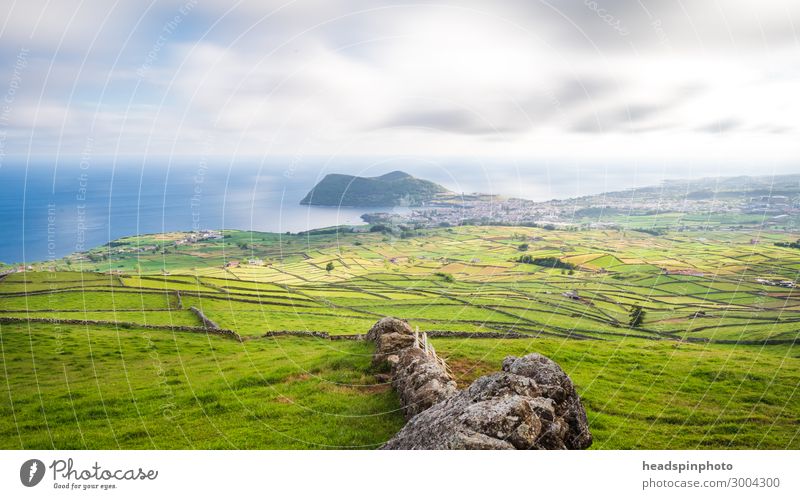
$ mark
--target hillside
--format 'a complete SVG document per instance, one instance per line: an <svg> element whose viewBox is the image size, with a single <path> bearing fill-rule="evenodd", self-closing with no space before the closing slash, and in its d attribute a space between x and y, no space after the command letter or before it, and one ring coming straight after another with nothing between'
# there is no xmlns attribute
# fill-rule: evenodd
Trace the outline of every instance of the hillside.
<svg viewBox="0 0 800 499"><path fill-rule="evenodd" d="M290 235L235 231L155 234L121 239L89 252L33 266L37 271L12 273L0 278L0 342L7 364L0 381L7 388L0 404L0 441L5 448L376 448L403 426L401 406L389 384L369 369L372 345L344 335L362 335L382 316L403 317L427 333L462 387L497 368L505 356L539 352L558 362L576 383L598 449L647 448L797 448L796 414L800 408L800 370L796 361L800 299L787 283L800 268L800 251L772 244L793 240L794 234L760 231L756 243L752 231L686 231L657 236L635 231L572 231L522 227L455 227L415 231L403 238L382 232ZM194 308L223 328L240 334L243 342L204 328ZM627 325L633 305L642 306L647 315L637 329ZM337 338L279 336L286 331L326 331Z"/></svg>
<svg viewBox="0 0 800 499"><path fill-rule="evenodd" d="M87 319L99 319L103 314L84 313L81 300L89 297L117 313L117 320L142 308L138 300L123 314L119 305L124 296L99 296L110 284L116 290L181 290L184 311L165 313L163 302L147 313L147 323L193 319L186 309L193 305L203 309L216 323L245 335L280 329L309 329L357 335L385 314L412 319L424 330L451 330L481 332L513 331L558 337L605 338L633 333L637 336L725 340L795 340L800 296L780 282L792 282L800 265L800 251L774 244L794 241L794 234L760 232L756 244L752 233L723 231L682 232L659 238L643 232L565 231L517 227L461 227L418 230L397 238L395 234L346 232L292 235L224 230L218 237L192 242L186 234L176 233L124 238L87 253L33 266L36 270L83 271L68 279L78 291L68 309ZM27 316L52 316L47 310L58 310L70 294L60 294L52 304L48 286L32 282L36 273L16 273L2 279L0 315L15 316L27 308ZM645 305L649 315L643 327L633 332L627 326L628 308L634 304ZM87 271L117 274L99 290ZM265 299L264 306L234 299L251 295ZM543 266L536 263L558 260L562 264ZM577 291L578 301L562 295Z"/></svg>
<svg viewBox="0 0 800 499"><path fill-rule="evenodd" d="M300 204L323 206L355 206L359 207L394 206L423 206L429 203L437 194L448 192L445 188L433 182L416 178L404 172L394 171L377 177L363 177L341 174L327 174L303 199Z"/></svg>
<svg viewBox="0 0 800 499"><path fill-rule="evenodd" d="M660 184L571 198L538 201L489 195L470 195L442 194L437 196L433 204L409 213L367 213L362 218L374 224L437 227L444 224L457 225L481 225L540 226L557 224L588 228L639 229L662 233L671 230L685 230L706 229L711 227L755 230L759 228L780 229L796 232L800 226L800 175L778 175L766 177L721 177L664 181Z"/></svg>

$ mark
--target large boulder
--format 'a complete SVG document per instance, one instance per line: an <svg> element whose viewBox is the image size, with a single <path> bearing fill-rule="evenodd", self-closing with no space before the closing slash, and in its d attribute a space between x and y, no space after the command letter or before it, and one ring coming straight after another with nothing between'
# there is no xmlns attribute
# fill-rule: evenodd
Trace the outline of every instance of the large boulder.
<svg viewBox="0 0 800 499"><path fill-rule="evenodd" d="M384 445L383 449L584 449L591 445L592 439L584 411L570 379L555 362L538 354L529 354L521 358L507 357L503 363L503 371L479 378L469 388L444 398L427 409L414 415L402 430Z"/></svg>
<svg viewBox="0 0 800 499"><path fill-rule="evenodd" d="M568 436L564 442L567 449L581 449L588 448L592 442L592 437L588 427L588 422L584 408L570 378L556 362L540 354L532 353L520 358L510 356L505 359L502 365L503 371L527 377L535 381L541 388L545 397L554 401L556 411L562 416L569 426Z"/></svg>
<svg viewBox="0 0 800 499"><path fill-rule="evenodd" d="M479 378L468 388L459 392L443 361L416 335L407 322L389 317L377 321L365 338L376 343L372 364L391 373L391 382L402 403L408 422L402 430L384 445L383 449L584 449L591 445L592 439L584 409L570 379L558 365L547 357L535 353L520 357L507 357L503 362L501 372Z"/></svg>

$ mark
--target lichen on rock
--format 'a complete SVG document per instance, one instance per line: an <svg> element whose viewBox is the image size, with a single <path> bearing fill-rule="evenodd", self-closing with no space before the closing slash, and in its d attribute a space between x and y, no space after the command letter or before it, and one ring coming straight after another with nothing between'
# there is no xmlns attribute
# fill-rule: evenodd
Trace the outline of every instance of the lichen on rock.
<svg viewBox="0 0 800 499"><path fill-rule="evenodd" d="M481 377L465 390L458 391L454 381L438 358L419 346L418 339L407 322L385 317L373 326L365 338L377 342L373 360L374 365L388 365L391 371L391 382L403 404L405 413L409 420L405 427L384 445L382 449L586 449L593 443L585 411L570 379L557 363L542 355L534 353L517 358L509 356L502 362L502 371Z"/></svg>

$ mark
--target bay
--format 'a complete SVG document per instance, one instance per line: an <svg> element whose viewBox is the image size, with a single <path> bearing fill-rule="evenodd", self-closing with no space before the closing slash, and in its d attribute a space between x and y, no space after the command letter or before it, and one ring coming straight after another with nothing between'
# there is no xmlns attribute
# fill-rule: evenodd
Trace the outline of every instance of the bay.
<svg viewBox="0 0 800 499"><path fill-rule="evenodd" d="M329 172L374 176L394 170L403 170L415 176L437 182L457 193L477 192L518 197L540 201L573 197L657 183L666 178L696 177L696 170L689 165L643 168L638 165L571 164L540 162L524 164L479 158L435 160L428 158L340 158L332 159L297 157L264 160L188 159L62 158L58 160L6 160L0 168L0 260L9 264L49 260L94 247L124 236L162 232L210 229L236 229L275 232L297 232L338 225L362 225L361 213L382 211L404 213L408 208L309 207L298 204L312 186ZM715 172L706 165L700 170L705 174Z"/></svg>

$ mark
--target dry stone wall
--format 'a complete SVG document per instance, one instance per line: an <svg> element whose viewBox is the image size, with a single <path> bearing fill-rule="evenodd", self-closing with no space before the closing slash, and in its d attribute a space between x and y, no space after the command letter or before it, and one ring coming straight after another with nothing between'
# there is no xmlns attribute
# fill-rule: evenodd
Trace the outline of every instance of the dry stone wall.
<svg viewBox="0 0 800 499"><path fill-rule="evenodd" d="M66 325L104 326L131 329L165 330L187 332L213 334L231 338L241 342L242 338L235 331L224 329L213 329L204 327L173 325L148 325L135 323L110 321L46 318L0 317L0 324L29 323L36 323Z"/></svg>
<svg viewBox="0 0 800 499"><path fill-rule="evenodd" d="M393 318L384 318L377 322L365 337L376 344L373 360L374 367L389 369L391 382L397 392L409 420L405 427L384 445L382 449L586 449L593 443L585 411L570 379L557 363L544 356L533 353L520 358L506 357L500 372L479 378L467 389L459 391L446 366L407 323Z"/></svg>

